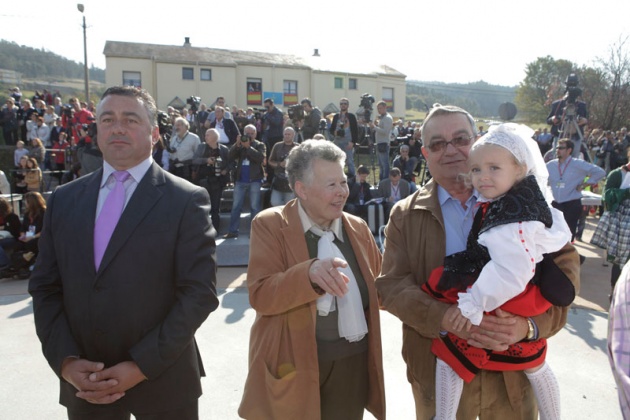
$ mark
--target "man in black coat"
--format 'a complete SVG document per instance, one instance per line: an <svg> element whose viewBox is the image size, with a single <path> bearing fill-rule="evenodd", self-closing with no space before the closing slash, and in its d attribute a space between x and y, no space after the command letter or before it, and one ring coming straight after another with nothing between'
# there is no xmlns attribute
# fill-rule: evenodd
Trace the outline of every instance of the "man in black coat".
<svg viewBox="0 0 630 420"><path fill-rule="evenodd" d="M49 199L39 246L39 255L28 287L32 296L36 330L48 363L60 379L60 403L66 407L70 419L128 419L131 413L138 419L198 419L198 399L201 394L200 378L204 373L194 333L218 304L216 293L215 234L209 219L209 199L206 190L165 172L152 160L151 150L159 135L155 102L146 91L129 86L108 88L97 109L98 143L104 158L103 168L57 189ZM120 198L120 219L109 224L113 231L109 240L100 240L101 216L112 215L110 195Z"/></svg>
<svg viewBox="0 0 630 420"><path fill-rule="evenodd" d="M215 116L215 120L210 123L210 128L216 128L220 135L219 142L229 147L233 146L240 137L241 134L234 120L232 119L225 118L225 109L220 106L216 106L214 112Z"/></svg>

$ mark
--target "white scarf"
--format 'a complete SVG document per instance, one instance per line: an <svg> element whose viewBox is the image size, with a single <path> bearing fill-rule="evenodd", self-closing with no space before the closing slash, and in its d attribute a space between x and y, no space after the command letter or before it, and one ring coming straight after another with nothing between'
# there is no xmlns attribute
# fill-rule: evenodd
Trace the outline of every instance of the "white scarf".
<svg viewBox="0 0 630 420"><path fill-rule="evenodd" d="M360 341L368 331L360 291L353 273L349 265L344 268L338 268L336 269L349 278L348 287L348 292L342 297L335 299L331 294L327 293L320 297L317 301L318 314L321 316L327 316L330 312L335 311L335 300L339 309L338 323L339 335L345 338L350 342ZM333 243L334 237L333 232L327 231L323 231L315 226L311 226L310 230L320 237L318 244L318 252L317 256L319 259L332 258L336 257L345 260L345 258L339 248Z"/></svg>

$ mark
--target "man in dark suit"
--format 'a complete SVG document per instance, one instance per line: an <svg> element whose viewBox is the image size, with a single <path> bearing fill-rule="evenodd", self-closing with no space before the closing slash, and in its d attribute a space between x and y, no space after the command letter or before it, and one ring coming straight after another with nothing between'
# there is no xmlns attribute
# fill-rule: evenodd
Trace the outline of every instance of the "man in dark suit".
<svg viewBox="0 0 630 420"><path fill-rule="evenodd" d="M348 177L355 177L354 152L354 146L358 141L358 126L356 116L348 111L349 107L349 100L346 98L340 98L340 112L334 115L329 131L334 143L346 153L346 157L347 173Z"/></svg>
<svg viewBox="0 0 630 420"><path fill-rule="evenodd" d="M410 183L401 177L401 172L399 168L393 167L390 171L389 177L380 181L378 185L377 196L384 198L383 203L386 222L389 218L389 214L394 204L410 195Z"/></svg>
<svg viewBox="0 0 630 420"><path fill-rule="evenodd" d="M67 407L69 419L129 419L131 413L138 419L198 419L198 398L201 394L200 376L204 374L194 336L195 331L218 305L216 294L215 233L209 220L209 198L206 191L162 170L151 158L151 150L159 135L155 102L146 91L126 86L110 88L105 92L97 109L98 143L104 158L104 168L57 189L49 199L44 225L39 244L40 253L28 287L33 299L35 326L48 362L60 379L60 403ZM114 212L111 202L117 198L119 219L110 224L112 232L103 239L102 218L110 218Z"/></svg>

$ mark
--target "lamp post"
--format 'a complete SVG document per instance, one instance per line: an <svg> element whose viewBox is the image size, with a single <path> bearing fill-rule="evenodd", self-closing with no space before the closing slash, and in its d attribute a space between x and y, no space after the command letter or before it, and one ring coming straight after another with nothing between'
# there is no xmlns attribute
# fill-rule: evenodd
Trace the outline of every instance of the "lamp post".
<svg viewBox="0 0 630 420"><path fill-rule="evenodd" d="M83 15L83 21L82 25L83 29L84 56L84 73L85 93L86 103L89 103L89 97L90 99L89 90L89 77L87 55L87 49L86 26L86 22L85 15L83 14L84 10L84 4L77 4L77 8L79 12Z"/></svg>

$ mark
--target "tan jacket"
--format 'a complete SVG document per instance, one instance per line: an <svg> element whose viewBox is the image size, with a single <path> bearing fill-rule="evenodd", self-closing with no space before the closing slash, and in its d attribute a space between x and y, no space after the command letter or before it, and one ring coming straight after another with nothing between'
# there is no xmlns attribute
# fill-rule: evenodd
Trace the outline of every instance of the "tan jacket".
<svg viewBox="0 0 630 420"><path fill-rule="evenodd" d="M247 275L250 303L257 313L250 335L249 370L239 411L240 416L247 419L285 419L320 420L319 371L315 333L316 325L316 300L321 296L312 288L307 271L313 261L309 256L296 200L292 200L283 207L270 208L258 214L252 224L249 267ZM369 290L368 335L368 370L369 378L368 410L378 419L385 419L385 402L378 300L374 280L380 271L381 255L367 226L361 219L344 213L342 222L351 244Z"/></svg>
<svg viewBox="0 0 630 420"><path fill-rule="evenodd" d="M408 379L411 383L416 382L428 406L434 405L435 393L435 358L430 349L432 339L438 337L442 319L449 305L433 299L419 288L427 280L432 270L443 263L446 248L445 231L442 212L438 201L437 184L433 181L406 199L399 202L392 210L386 230L386 244L381 274L375 283L385 309L399 318L403 323L403 343L402 354L407 366ZM511 406L517 411L523 403L523 390L529 387L529 382L521 371L502 372L494 376L497 387L506 387ZM546 313L533 318L539 330L539 337L550 337L559 331L566 322L568 308L552 307ZM554 260L561 270L567 274L575 286L577 295L579 287L579 259L574 247L568 243ZM466 404L466 386L460 405ZM430 418L434 413L426 413L426 418Z"/></svg>

